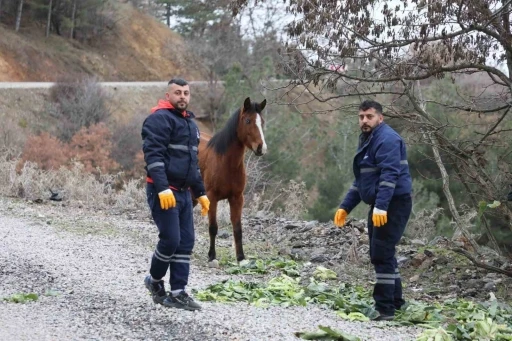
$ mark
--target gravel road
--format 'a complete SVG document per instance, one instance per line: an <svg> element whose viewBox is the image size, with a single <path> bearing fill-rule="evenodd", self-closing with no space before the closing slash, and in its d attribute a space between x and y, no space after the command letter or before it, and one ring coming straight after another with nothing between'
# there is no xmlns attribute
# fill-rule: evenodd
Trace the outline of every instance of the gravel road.
<svg viewBox="0 0 512 341"><path fill-rule="evenodd" d="M201 302L203 311L189 312L166 308L153 304L143 285L143 278L147 272L151 255L151 246L156 240L155 226L147 219L138 219L127 214L117 215L73 209L52 203L34 204L0 197L0 299L18 293L36 292L39 296L38 301L21 304L0 300L0 340L272 340L299 340L292 334L297 331L316 330L317 325L327 325L358 336L363 340L413 340L419 332L416 328L386 326L383 322L351 322L340 319L332 311L313 306L305 307L281 307L259 308L244 303L226 304ZM199 259L193 265L189 286L193 288L201 288L229 277L220 269L210 269ZM197 233L197 247L203 247L205 241L202 233Z"/></svg>

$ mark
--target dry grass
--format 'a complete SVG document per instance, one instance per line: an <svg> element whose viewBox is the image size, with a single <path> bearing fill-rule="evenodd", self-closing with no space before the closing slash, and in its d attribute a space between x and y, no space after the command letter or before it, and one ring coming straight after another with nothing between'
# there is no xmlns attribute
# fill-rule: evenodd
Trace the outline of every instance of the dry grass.
<svg viewBox="0 0 512 341"><path fill-rule="evenodd" d="M18 122L14 122L13 119L6 115L4 116L0 116L2 123L0 127L0 144L2 147L2 149L15 151L20 152L27 138L26 120L22 119Z"/></svg>
<svg viewBox="0 0 512 341"><path fill-rule="evenodd" d="M17 168L21 160L13 154L5 152L0 156L0 195L5 196L23 198L28 200L49 199L52 191L60 194L67 205L95 209L113 209L117 211L142 210L147 210L147 201L143 179L133 179L123 182L123 173L113 174L104 174L98 171L98 175L91 174L85 171L84 165L74 160L72 168L62 167L58 169L43 170L32 162L25 162L18 172ZM286 185L277 190L277 195L267 195L262 191L254 190L245 202L244 215L254 215L262 210L267 217L277 215L292 219L298 219L306 212L307 192L304 183L297 183L292 180ZM231 225L229 204L224 200L218 203L217 218L219 227L228 229ZM194 212L200 228L208 225L207 219L199 216L200 210L196 207ZM283 201L283 207L272 210L277 199Z"/></svg>
<svg viewBox="0 0 512 341"><path fill-rule="evenodd" d="M275 183L274 186L264 186L256 190L246 193L246 199L244 205L244 215L255 216L260 212L267 217L273 217L277 216L291 220L301 220L307 212L308 194L305 183L292 180L283 185L282 183Z"/></svg>
<svg viewBox="0 0 512 341"><path fill-rule="evenodd" d="M0 195L24 198L29 200L48 199L51 195L50 191L57 192L63 197L65 204L72 206L80 206L92 209L113 209L117 211L136 210L146 209L146 195L140 179L133 179L123 184L121 189L116 189L118 178L123 174L102 174L98 176L85 172L83 164L75 163L71 169L63 168L56 170L42 170L34 163L26 162L19 173L15 170L19 160L3 154L0 163Z"/></svg>
<svg viewBox="0 0 512 341"><path fill-rule="evenodd" d="M425 209L420 211L416 214L414 218L409 221L406 231L407 236L413 239L418 239L422 240L427 241L431 240L436 234L436 222L443 213L443 208L436 208L432 210Z"/></svg>

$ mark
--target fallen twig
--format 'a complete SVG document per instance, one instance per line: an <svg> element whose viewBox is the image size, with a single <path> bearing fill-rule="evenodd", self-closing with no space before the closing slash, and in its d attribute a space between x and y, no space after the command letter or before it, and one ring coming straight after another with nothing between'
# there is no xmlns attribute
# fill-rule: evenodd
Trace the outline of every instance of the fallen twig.
<svg viewBox="0 0 512 341"><path fill-rule="evenodd" d="M509 277L512 277L512 272L501 269L501 268L486 264L475 259L475 258L472 254L467 251L460 248L451 248L451 250L455 252L463 255L469 259L472 263L479 267L495 272L503 274Z"/></svg>

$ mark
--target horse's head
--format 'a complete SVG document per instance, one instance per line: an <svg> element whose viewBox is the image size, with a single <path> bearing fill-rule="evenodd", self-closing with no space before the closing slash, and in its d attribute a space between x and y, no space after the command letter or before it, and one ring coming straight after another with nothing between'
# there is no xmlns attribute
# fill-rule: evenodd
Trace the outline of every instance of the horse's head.
<svg viewBox="0 0 512 341"><path fill-rule="evenodd" d="M264 125L264 120L261 114L266 105L266 98L260 103L251 102L249 97L245 99L245 100L239 116L238 127L237 132L239 140L248 148L250 149L258 156L265 155L267 148L263 131Z"/></svg>

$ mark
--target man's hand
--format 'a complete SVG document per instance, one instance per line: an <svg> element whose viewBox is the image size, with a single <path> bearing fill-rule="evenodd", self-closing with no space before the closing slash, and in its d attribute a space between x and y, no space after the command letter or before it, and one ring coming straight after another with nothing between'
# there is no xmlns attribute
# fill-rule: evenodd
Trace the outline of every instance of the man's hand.
<svg viewBox="0 0 512 341"><path fill-rule="evenodd" d="M348 214L344 209L338 209L335 215L334 220L334 224L338 227L342 228L345 224L345 221Z"/></svg>
<svg viewBox="0 0 512 341"><path fill-rule="evenodd" d="M158 193L161 208L164 210L175 207L176 205L176 201L173 192L169 189L167 189L163 191Z"/></svg>
<svg viewBox="0 0 512 341"><path fill-rule="evenodd" d="M206 195L204 195L200 197L199 196L198 201L202 207L201 212L202 217L207 215L209 210L210 202Z"/></svg>
<svg viewBox="0 0 512 341"><path fill-rule="evenodd" d="M387 222L387 212L379 209L378 208L374 208L373 211L372 220L374 228L375 227L380 227L386 224Z"/></svg>

